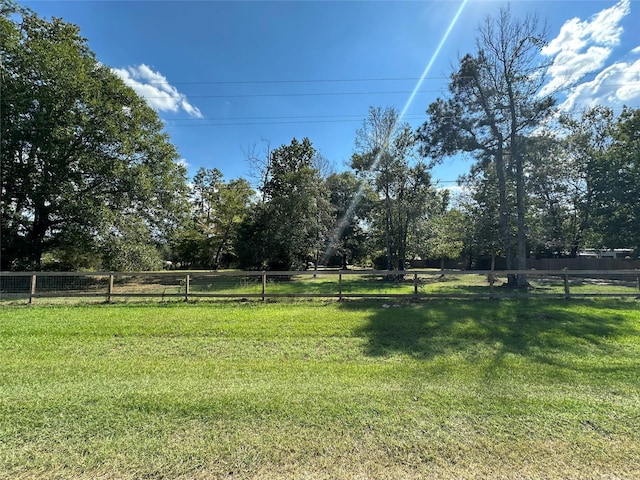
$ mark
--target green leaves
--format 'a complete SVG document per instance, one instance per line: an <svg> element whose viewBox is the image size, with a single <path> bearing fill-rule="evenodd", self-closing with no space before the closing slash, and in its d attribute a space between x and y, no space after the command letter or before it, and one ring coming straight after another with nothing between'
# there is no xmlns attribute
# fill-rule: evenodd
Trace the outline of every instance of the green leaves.
<svg viewBox="0 0 640 480"><path fill-rule="evenodd" d="M541 96L544 78L540 52L545 31L538 28L537 18L528 16L522 21L512 18L509 8L503 8L496 17L487 17L478 30L477 51L462 58L449 83L449 97L432 102L427 111L428 119L418 131L422 154L432 156L435 163L446 157L467 152L477 155L479 169L494 169L498 195L498 214L503 252L506 256L508 268L516 267L524 270L526 264L525 171L525 153L522 140L532 135L544 119L551 114L555 101L550 95ZM515 198L507 194L515 189ZM511 248L515 242L517 249Z"/></svg>
<svg viewBox="0 0 640 480"><path fill-rule="evenodd" d="M234 254L234 248L239 226L249 213L254 192L246 179L238 179L225 182L220 171L216 168L210 169L200 168L194 177L190 192L192 217L188 223L172 239L173 260L190 268L209 268L216 269L223 265L228 268L229 260Z"/></svg>
<svg viewBox="0 0 640 480"><path fill-rule="evenodd" d="M640 153L640 110L625 109L611 126L610 144L598 155L593 157L588 165L587 180L590 196L590 203L597 230L601 232L603 239L603 246L610 248L631 247L640 252Z"/></svg>
<svg viewBox="0 0 640 480"><path fill-rule="evenodd" d="M326 186L317 169L313 168L313 160L317 153L307 137L301 142L294 138L289 145L283 145L271 152L261 188L264 194L264 201L257 205L252 215L247 217L241 226L237 249L239 257L240 266L246 268L268 268L272 270L286 270L306 268L308 261L317 258L325 243L331 212Z"/></svg>
<svg viewBox="0 0 640 480"><path fill-rule="evenodd" d="M370 233L379 249L377 267L385 269L404 269L405 261L419 251L410 248L409 238L416 236L421 229L435 198L428 169L424 163L416 159L415 144L415 136L407 124L398 124L399 116L398 112L391 108L372 108L361 129L357 131L356 146L357 150L352 157L351 166L377 197L375 201L371 201L371 209L369 213Z"/></svg>
<svg viewBox="0 0 640 480"><path fill-rule="evenodd" d="M108 68L97 61L77 27L55 18L50 22L24 11L15 21L1 16L3 63L0 103L2 138L2 238L2 269L21 268L42 268L43 253L65 249L65 232L74 231L75 240L82 239L86 250L99 249L111 234L123 239L128 235L124 218L140 219L146 233L135 240L145 245L166 236L179 217L186 188L185 169L177 164L178 154L162 129L162 123L155 112Z"/></svg>

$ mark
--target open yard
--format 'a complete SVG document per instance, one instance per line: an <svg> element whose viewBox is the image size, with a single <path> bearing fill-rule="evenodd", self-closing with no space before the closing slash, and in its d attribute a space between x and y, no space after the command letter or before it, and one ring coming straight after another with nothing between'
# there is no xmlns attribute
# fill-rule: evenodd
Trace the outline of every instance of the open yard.
<svg viewBox="0 0 640 480"><path fill-rule="evenodd" d="M382 300L277 303L237 302L39 307L7 306L0 309L0 478L24 479L82 478L121 479L294 478L334 479L395 478L578 478L589 479L640 478L640 305L637 300L535 300L472 301L435 300L419 302Z"/></svg>

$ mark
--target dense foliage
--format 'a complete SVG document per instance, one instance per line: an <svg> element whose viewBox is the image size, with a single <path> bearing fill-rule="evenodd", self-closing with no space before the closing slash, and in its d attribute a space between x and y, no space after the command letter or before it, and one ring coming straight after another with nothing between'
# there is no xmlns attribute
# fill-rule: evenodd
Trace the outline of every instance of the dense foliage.
<svg viewBox="0 0 640 480"><path fill-rule="evenodd" d="M185 171L176 161L179 155L162 130L162 124L157 114L107 67L98 62L75 26L54 18L50 23L27 11L17 14L0 16L0 47L2 52L0 110L2 165L1 195L2 269L41 269L47 255L65 268L152 269L161 265L156 246L164 241L168 232L178 219L185 185Z"/></svg>
<svg viewBox="0 0 640 480"><path fill-rule="evenodd" d="M299 141L294 138L289 145L284 145L270 152L265 173L261 176L264 180L259 189L262 193L262 200L256 204L252 212L240 226L237 248L239 265L244 268L258 269L265 268L282 271L305 268L311 262L317 261L326 242L331 214L328 191L318 169L314 167L314 159L317 153L308 138Z"/></svg>
<svg viewBox="0 0 640 480"><path fill-rule="evenodd" d="M619 115L599 105L576 116L555 114L555 97L541 94L545 76L540 54L546 36L535 17L514 18L508 8L479 25L476 51L461 56L451 75L448 94L427 106L425 122L414 132L393 108L372 107L357 133L349 167L337 174L307 139L292 141L252 160L256 178L225 180L221 170L200 168L187 185L186 172L155 111L94 56L77 27L55 18L48 22L6 0L0 3L1 90L0 94L1 158L1 269L83 269L142 270L159 268L162 261L179 268L212 269L233 267L276 270L302 269L323 264L346 268L351 264L401 270L413 259L460 259L468 267L487 265L486 260L503 257L507 268L525 269L527 256L575 256L583 249L635 248L634 257L640 253L640 110L625 108ZM464 193L454 196L432 183L430 167L445 158L467 153L475 159L468 174L458 180ZM509 279L522 286L526 277Z"/></svg>

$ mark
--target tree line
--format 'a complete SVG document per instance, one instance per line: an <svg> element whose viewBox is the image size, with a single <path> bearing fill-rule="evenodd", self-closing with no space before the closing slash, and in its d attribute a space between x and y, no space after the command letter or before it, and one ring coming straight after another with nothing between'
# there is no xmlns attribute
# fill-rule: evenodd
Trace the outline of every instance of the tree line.
<svg viewBox="0 0 640 480"><path fill-rule="evenodd" d="M640 110L625 108L617 114L601 105L572 116L556 109L557 95L542 95L546 66L540 53L547 35L534 15L517 20L507 8L479 25L475 51L460 57L449 79L447 93L426 107L424 124L413 130L392 107L371 107L354 139L354 150L347 168L335 173L306 137L260 153L245 152L253 173L252 178L226 180L220 170L200 168L190 180L156 112L92 53L77 27L58 18L47 21L7 0L1 2L0 23L1 230L0 263L1 270L79 269L150 270L161 268L165 261L184 268L303 269L313 265L372 265L380 269L403 270L411 258L462 258L470 268L484 258L505 257L508 269L525 269L527 256L574 256L583 248L633 248L640 253ZM459 180L463 193L455 197L432 182L431 167L447 158L461 154L473 160L469 172ZM524 285L527 278L513 276L512 285Z"/></svg>

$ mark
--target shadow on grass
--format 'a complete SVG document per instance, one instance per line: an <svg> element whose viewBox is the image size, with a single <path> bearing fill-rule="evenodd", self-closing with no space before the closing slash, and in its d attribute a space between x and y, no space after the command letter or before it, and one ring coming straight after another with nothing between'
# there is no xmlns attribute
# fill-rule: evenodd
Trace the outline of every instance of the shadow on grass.
<svg viewBox="0 0 640 480"><path fill-rule="evenodd" d="M396 353L403 353L418 358L425 359L444 354L459 353L471 355L481 347L487 347L502 355L509 353L538 358L560 351L568 353L586 354L595 348L605 352L613 347L610 340L620 336L639 335L637 323L632 317L638 302L619 300L593 301L523 300L488 301L484 300L469 301L439 300L417 303L351 301L341 304L345 310L365 310L370 312L369 323L356 333L365 337L368 341L366 354L373 356L386 356Z"/></svg>

